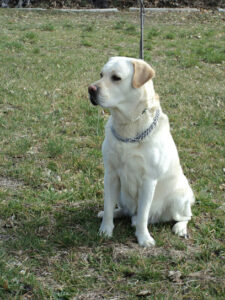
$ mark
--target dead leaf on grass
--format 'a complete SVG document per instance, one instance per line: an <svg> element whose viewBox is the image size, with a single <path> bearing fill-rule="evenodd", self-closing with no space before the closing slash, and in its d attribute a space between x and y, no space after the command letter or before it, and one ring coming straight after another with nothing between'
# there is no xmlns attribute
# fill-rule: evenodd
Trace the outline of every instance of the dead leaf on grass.
<svg viewBox="0 0 225 300"><path fill-rule="evenodd" d="M32 146L27 152L27 154L35 155L36 154L40 151L39 150L37 146Z"/></svg>
<svg viewBox="0 0 225 300"><path fill-rule="evenodd" d="M181 283L181 275L182 275L180 271L169 271L168 276L171 281L179 283L180 281Z"/></svg>
<svg viewBox="0 0 225 300"><path fill-rule="evenodd" d="M151 291L147 290L142 290L144 291L140 291L137 295L139 297L145 297L151 295Z"/></svg>
<svg viewBox="0 0 225 300"><path fill-rule="evenodd" d="M225 183L224 183L220 185L219 188L221 191L225 191Z"/></svg>

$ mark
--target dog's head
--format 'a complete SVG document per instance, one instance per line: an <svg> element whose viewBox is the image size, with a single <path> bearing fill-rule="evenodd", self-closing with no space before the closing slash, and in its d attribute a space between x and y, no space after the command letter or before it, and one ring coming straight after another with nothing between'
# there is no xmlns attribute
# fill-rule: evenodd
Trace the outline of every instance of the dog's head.
<svg viewBox="0 0 225 300"><path fill-rule="evenodd" d="M155 73L153 69L147 63L142 60L124 57L112 57L104 66L100 74L101 79L90 85L88 89L90 99L93 105L100 105L104 108L113 108L117 107L123 103L129 101L139 101L141 95L147 82L148 82L153 78Z"/></svg>

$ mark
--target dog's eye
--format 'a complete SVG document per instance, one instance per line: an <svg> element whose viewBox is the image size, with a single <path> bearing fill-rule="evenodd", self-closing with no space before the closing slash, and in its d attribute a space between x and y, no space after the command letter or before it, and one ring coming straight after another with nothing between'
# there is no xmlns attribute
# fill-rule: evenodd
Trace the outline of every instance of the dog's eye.
<svg viewBox="0 0 225 300"><path fill-rule="evenodd" d="M112 75L111 79L114 81L120 81L122 79L120 77L116 75Z"/></svg>

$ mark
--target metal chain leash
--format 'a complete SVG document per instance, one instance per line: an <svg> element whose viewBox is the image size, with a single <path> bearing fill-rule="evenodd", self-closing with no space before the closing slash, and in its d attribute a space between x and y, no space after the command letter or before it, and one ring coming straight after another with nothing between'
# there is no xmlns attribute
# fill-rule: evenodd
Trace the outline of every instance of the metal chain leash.
<svg viewBox="0 0 225 300"><path fill-rule="evenodd" d="M145 15L144 6L144 0L140 0L140 18L141 30L140 45L140 54L139 52L140 59L144 59L144 46L143 39L144 23L144 13Z"/></svg>

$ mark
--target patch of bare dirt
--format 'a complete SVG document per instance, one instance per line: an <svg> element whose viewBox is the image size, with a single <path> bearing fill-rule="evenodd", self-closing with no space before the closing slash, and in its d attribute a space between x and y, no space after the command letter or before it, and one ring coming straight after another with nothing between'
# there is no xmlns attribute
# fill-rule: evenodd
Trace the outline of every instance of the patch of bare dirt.
<svg viewBox="0 0 225 300"><path fill-rule="evenodd" d="M23 185L23 183L14 179L7 178L3 177L0 177L0 188L9 189L15 190Z"/></svg>
<svg viewBox="0 0 225 300"><path fill-rule="evenodd" d="M115 246L113 250L113 255L114 259L119 261L120 260L133 255L137 253L141 256L144 257L149 257L154 256L152 257L160 256L173 257L179 259L189 256L193 253L197 253L200 249L195 247L189 246L187 246L187 250L176 250L172 248L170 249L166 249L162 247L157 247L143 248L139 246L139 245L135 243L131 243L130 245L126 245L120 244Z"/></svg>
<svg viewBox="0 0 225 300"><path fill-rule="evenodd" d="M100 291L94 291L92 292L87 292L84 294L82 294L73 298L73 300L84 300L88 299L93 300L98 300L105 299L104 295L105 294Z"/></svg>

